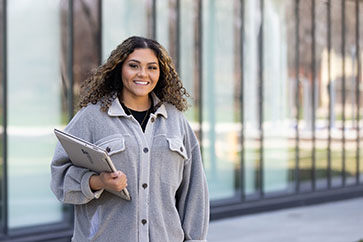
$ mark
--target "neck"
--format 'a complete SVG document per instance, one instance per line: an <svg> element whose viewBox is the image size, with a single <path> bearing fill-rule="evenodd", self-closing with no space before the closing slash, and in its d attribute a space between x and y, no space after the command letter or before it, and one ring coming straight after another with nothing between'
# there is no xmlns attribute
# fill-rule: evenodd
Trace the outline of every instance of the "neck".
<svg viewBox="0 0 363 242"><path fill-rule="evenodd" d="M120 102L121 102L130 109L134 110L135 111L144 111L149 109L151 105L151 100L149 96L144 97L135 98L129 97L119 97Z"/></svg>

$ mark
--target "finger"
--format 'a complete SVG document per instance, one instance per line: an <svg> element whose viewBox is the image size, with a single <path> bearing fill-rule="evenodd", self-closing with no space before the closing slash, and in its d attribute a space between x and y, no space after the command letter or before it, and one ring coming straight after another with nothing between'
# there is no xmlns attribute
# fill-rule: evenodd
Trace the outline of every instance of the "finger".
<svg viewBox="0 0 363 242"><path fill-rule="evenodd" d="M126 183L127 181L127 177L124 175L123 174L120 178L120 182L122 183Z"/></svg>
<svg viewBox="0 0 363 242"><path fill-rule="evenodd" d="M111 178L114 178L112 179L119 177L119 176L118 172L114 172L110 173Z"/></svg>

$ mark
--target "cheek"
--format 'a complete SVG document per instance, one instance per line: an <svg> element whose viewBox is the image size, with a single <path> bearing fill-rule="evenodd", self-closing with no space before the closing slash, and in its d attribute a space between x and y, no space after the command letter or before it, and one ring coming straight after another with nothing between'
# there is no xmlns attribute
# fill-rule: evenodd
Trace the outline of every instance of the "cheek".
<svg viewBox="0 0 363 242"><path fill-rule="evenodd" d="M127 78L127 76L126 71L123 70L121 74L121 79L123 83L124 83Z"/></svg>
<svg viewBox="0 0 363 242"><path fill-rule="evenodd" d="M121 76L123 84L124 83L128 81L132 76L133 75L132 71L130 71L126 69L127 70L123 70Z"/></svg>
<svg viewBox="0 0 363 242"><path fill-rule="evenodd" d="M158 81L160 77L160 73L153 73L152 76L152 80L156 82Z"/></svg>

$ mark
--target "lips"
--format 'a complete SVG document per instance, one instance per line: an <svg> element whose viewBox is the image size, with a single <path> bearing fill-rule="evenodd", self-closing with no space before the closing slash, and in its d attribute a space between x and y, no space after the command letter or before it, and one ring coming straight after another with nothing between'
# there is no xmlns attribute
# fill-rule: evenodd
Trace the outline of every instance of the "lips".
<svg viewBox="0 0 363 242"><path fill-rule="evenodd" d="M135 79L134 83L138 85L148 85L149 83L150 82L144 81L136 81Z"/></svg>

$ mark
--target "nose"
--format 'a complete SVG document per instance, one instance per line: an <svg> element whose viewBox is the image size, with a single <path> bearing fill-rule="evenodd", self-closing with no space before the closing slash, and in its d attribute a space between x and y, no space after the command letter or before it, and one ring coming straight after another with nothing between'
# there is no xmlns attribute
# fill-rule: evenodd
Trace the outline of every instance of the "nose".
<svg viewBox="0 0 363 242"><path fill-rule="evenodd" d="M146 70L143 66L142 69L141 67L138 73L138 75L142 77L146 76Z"/></svg>

